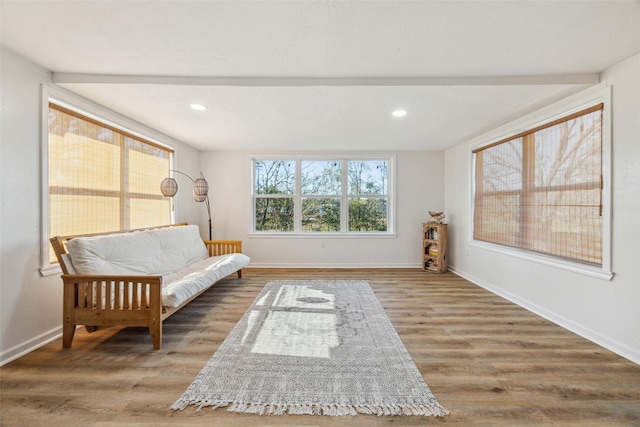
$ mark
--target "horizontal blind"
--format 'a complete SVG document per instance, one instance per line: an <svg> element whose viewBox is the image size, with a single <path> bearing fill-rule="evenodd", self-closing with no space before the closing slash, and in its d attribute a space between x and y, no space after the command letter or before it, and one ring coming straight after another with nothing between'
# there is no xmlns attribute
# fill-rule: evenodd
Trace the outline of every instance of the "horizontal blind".
<svg viewBox="0 0 640 427"><path fill-rule="evenodd" d="M161 181L168 174L172 150L120 129L54 103L49 102L48 134L49 236L105 232L170 223L170 200L162 196L159 189ZM55 263L55 255L50 252L50 261Z"/></svg>
<svg viewBox="0 0 640 427"><path fill-rule="evenodd" d="M474 239L520 248L591 265L602 266L602 118L603 104L579 112L474 151L476 169L474 211Z"/></svg>

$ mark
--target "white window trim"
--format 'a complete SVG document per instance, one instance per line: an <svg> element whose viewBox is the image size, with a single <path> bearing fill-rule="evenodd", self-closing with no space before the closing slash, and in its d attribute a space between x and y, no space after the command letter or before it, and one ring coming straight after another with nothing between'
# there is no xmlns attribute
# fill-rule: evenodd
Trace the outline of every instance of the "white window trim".
<svg viewBox="0 0 640 427"><path fill-rule="evenodd" d="M41 196L40 225L41 234L40 257L40 273L43 277L62 273L59 264L49 265L49 220L48 215L49 209L48 178L49 174L48 167L49 152L48 127L49 102L53 102L114 127L145 139L174 151L175 157L175 148L170 138L105 107L88 100L57 86L42 84L41 89L41 159ZM172 200L171 215L171 221L174 222L174 209ZM171 159L172 164L176 159Z"/></svg>
<svg viewBox="0 0 640 427"><path fill-rule="evenodd" d="M395 182L396 166L396 154L387 152L345 153L328 152L320 154L298 153L257 153L249 155L250 178L249 189L251 207L250 212L251 218L249 223L251 227L247 234L249 238L317 238L321 239L368 238L396 238L396 206L395 202L396 186ZM384 232L350 232L346 231L332 232L268 232L270 231L260 232L255 231L255 222L254 183L255 179L254 172L254 164L255 160L289 160L298 162L306 160L388 160L388 230ZM294 205L299 204L302 196L294 193ZM297 169L296 178L296 185L299 189L300 173ZM342 174L342 188L346 188L346 175ZM297 208L294 214L294 222L299 223ZM347 219L342 218L343 225ZM347 215L344 210L341 215ZM341 194L341 198L346 197Z"/></svg>
<svg viewBox="0 0 640 427"><path fill-rule="evenodd" d="M526 260L610 281L614 274L611 267L611 114L611 88L603 85L599 85L537 111L481 137L477 138L471 144L469 152L470 182L470 205L471 209L468 226L469 232L469 245L475 247ZM602 120L602 164L603 186L602 190L603 210L603 242L602 267L591 266L529 251L473 239L474 198L475 192L475 164L473 151L516 134L535 128L541 125L582 110L600 103L604 104Z"/></svg>

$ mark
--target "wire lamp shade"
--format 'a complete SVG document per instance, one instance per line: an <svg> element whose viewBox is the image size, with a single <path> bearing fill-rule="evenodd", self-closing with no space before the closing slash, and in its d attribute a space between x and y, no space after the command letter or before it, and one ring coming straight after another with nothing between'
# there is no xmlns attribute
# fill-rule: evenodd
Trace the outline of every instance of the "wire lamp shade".
<svg viewBox="0 0 640 427"><path fill-rule="evenodd" d="M178 189L178 185L175 179L173 178L168 177L163 180L160 187L161 189L162 194L167 197L172 197L176 194Z"/></svg>
<svg viewBox="0 0 640 427"><path fill-rule="evenodd" d="M208 187L208 182L203 178L199 178L194 181L193 186L194 199L201 202L204 201L204 197L206 197L208 193L209 185ZM197 200L195 196L202 197L202 200Z"/></svg>

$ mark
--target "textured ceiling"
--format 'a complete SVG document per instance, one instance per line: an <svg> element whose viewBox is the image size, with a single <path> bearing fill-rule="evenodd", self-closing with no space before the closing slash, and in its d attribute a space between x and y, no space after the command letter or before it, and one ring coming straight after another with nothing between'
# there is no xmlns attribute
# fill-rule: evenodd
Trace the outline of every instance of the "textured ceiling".
<svg viewBox="0 0 640 427"><path fill-rule="evenodd" d="M10 49L53 72L58 84L201 150L307 151L330 150L442 150L556 99L597 83L598 73L612 65L640 52L640 1L356 1L12 1L1 2L1 42ZM409 111L402 119L391 118L391 111L399 106ZM206 112L196 112L187 107L194 101L209 106Z"/></svg>

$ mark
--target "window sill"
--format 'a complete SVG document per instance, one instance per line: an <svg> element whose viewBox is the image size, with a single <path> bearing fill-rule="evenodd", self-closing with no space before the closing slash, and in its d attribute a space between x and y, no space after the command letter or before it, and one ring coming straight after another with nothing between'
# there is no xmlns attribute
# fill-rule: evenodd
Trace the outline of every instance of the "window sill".
<svg viewBox="0 0 640 427"><path fill-rule="evenodd" d="M338 233L320 232L298 233L263 232L253 232L248 234L248 238L285 238L300 239L304 238L319 239L392 239L397 238L397 234L393 233Z"/></svg>
<svg viewBox="0 0 640 427"><path fill-rule="evenodd" d="M62 270L58 264L54 264L45 267L41 267L40 269L40 273L42 277L58 274L62 274Z"/></svg>
<svg viewBox="0 0 640 427"><path fill-rule="evenodd" d="M522 259L541 264L562 269L576 273L609 281L613 278L614 273L606 269L568 261L560 259L555 257L538 254L532 252L479 241L473 240L468 243L471 246Z"/></svg>

